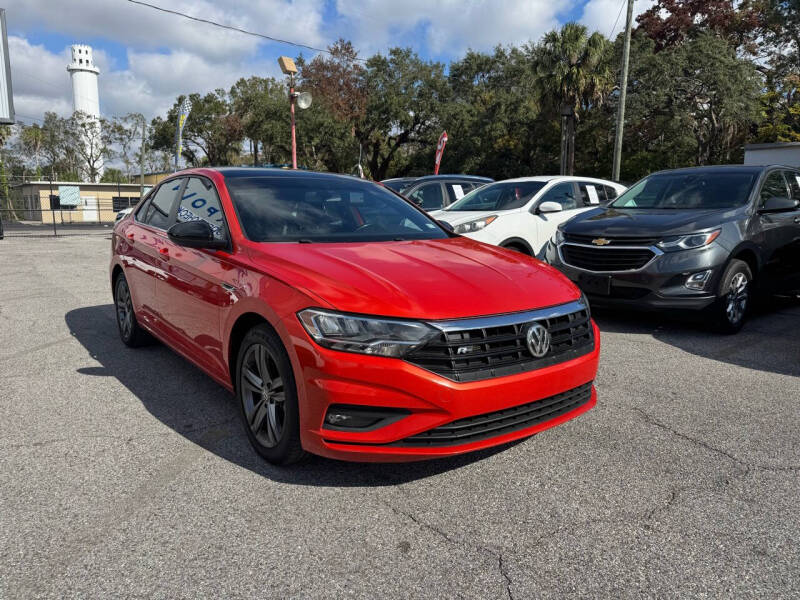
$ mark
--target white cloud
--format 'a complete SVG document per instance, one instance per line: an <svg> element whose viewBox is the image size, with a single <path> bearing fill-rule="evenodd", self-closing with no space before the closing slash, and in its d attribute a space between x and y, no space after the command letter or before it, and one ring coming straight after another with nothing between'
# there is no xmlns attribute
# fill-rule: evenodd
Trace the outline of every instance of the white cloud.
<svg viewBox="0 0 800 600"><path fill-rule="evenodd" d="M626 18L626 8L627 0L589 0L584 7L581 22L591 30L596 30L607 36L614 39L619 32L624 30ZM633 6L633 27L636 27L636 17L649 9L655 4L655 0L638 0Z"/></svg>
<svg viewBox="0 0 800 600"><path fill-rule="evenodd" d="M520 44L537 40L547 31L558 25L558 15L570 7L570 0L476 0L471 2L463 0L404 0L400 9L394 0L337 0L337 12L355 27L354 42L364 55L383 50L390 45L418 47L418 40L408 38L417 26L424 26L427 33L426 45L433 53L457 56L467 49L489 50L498 45Z"/></svg>

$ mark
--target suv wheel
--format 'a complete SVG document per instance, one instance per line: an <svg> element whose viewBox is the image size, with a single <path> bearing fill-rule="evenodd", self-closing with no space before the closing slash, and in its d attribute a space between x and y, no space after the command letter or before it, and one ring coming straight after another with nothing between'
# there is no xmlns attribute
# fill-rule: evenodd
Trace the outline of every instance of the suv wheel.
<svg viewBox="0 0 800 600"><path fill-rule="evenodd" d="M728 265L721 279L718 298L714 306L717 327L723 333L736 333L741 329L746 319L751 300L753 276L749 266L743 261L734 258Z"/></svg>
<svg viewBox="0 0 800 600"><path fill-rule="evenodd" d="M124 274L120 273L117 277L114 287L114 299L116 316L120 337L125 344L130 347L137 347L149 344L152 340L149 334L139 325L134 312L130 290Z"/></svg>
<svg viewBox="0 0 800 600"><path fill-rule="evenodd" d="M259 325L249 331L242 342L238 353L236 371L236 394L247 436L257 453L273 464L286 465L297 462L306 456L300 442L299 427L299 413L295 381L289 359L278 336L267 325Z"/></svg>

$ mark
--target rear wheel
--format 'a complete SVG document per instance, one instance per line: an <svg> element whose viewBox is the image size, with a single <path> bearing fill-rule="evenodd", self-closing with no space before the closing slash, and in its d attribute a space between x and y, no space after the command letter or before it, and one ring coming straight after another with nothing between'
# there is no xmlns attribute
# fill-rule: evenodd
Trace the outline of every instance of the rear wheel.
<svg viewBox="0 0 800 600"><path fill-rule="evenodd" d="M717 328L721 333L737 333L742 327L745 321L751 304L753 276L748 264L738 259L731 260L722 276L717 300L713 306L714 315Z"/></svg>
<svg viewBox="0 0 800 600"><path fill-rule="evenodd" d="M139 325L135 315L132 302L131 293L124 274L120 273L117 277L114 287L114 295L116 318L118 326L120 337L125 344L130 347L137 347L146 345L152 342L151 336Z"/></svg>
<svg viewBox="0 0 800 600"><path fill-rule="evenodd" d="M259 325L250 330L243 340L238 353L236 373L236 392L242 418L248 438L258 454L273 464L286 465L297 462L307 456L300 443L299 426L299 412L295 382L290 362L283 346L277 335L267 325Z"/></svg>

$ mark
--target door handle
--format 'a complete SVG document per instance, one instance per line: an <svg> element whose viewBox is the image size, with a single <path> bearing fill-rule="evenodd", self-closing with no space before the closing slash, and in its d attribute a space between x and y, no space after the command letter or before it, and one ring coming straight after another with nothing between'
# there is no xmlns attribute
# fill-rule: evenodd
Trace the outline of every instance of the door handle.
<svg viewBox="0 0 800 600"><path fill-rule="evenodd" d="M162 248L159 248L159 253L164 256L168 256L169 255L169 251L168 248L164 247L160 247Z"/></svg>

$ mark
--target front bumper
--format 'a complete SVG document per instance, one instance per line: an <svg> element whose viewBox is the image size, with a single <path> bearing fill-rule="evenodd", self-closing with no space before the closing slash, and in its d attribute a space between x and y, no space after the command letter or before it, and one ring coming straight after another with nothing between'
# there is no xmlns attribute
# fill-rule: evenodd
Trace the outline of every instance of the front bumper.
<svg viewBox="0 0 800 600"><path fill-rule="evenodd" d="M300 407L301 444L308 452L336 459L371 462L403 462L455 455L503 444L526 437L569 420L591 409L596 403L596 391L591 384L597 372L600 346L599 330L593 322L595 345L590 353L562 363L524 373L466 383L455 382L402 360L332 351L295 337L296 369ZM547 399L588 384L591 388L590 398L575 408L522 428L499 430L497 434L464 443L441 445L399 445L406 439L450 423ZM342 405L401 408L410 411L408 415L383 427L368 431L344 431L324 428L324 419L329 406Z"/></svg>
<svg viewBox="0 0 800 600"><path fill-rule="evenodd" d="M716 300L716 292L729 252L716 243L703 248L660 254L640 270L608 273L593 273L564 263L558 248L549 240L543 251L543 260L559 270L584 291L592 307L612 307L703 310ZM692 274L708 270L712 273L702 290L690 290L685 285L686 279ZM592 291L591 280L597 280L610 277L609 293Z"/></svg>

